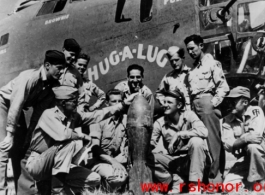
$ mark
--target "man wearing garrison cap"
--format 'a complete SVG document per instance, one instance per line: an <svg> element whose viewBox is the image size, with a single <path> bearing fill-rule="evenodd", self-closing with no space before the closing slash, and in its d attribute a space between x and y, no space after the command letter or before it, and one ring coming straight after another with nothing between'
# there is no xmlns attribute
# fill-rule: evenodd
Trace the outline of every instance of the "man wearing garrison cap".
<svg viewBox="0 0 265 195"><path fill-rule="evenodd" d="M154 170L154 174L157 180L162 183L172 184L172 189L168 193L168 194L181 192L180 184L189 182L193 183L194 187L197 185L198 180L202 181L205 165L206 167L206 157L209 156L207 145L205 139L208 135L208 131L203 123L193 111L183 109L185 106L185 97L181 91L176 87L174 90L164 91L164 102L163 106L164 110L164 116L155 121L151 139L151 147L155 148L161 136L166 150L166 152L158 153L153 152L149 157L148 165ZM191 193L200 193L200 189L196 191L192 191Z"/></svg>
<svg viewBox="0 0 265 195"><path fill-rule="evenodd" d="M75 140L91 141L91 138L87 135L80 132L76 134L75 128L86 125L97 123L113 115L118 112L126 105L130 104L136 94L132 95L122 103L92 112L87 112L81 116L76 112L78 94L76 89L70 86L61 86L53 88L56 100L56 106L50 109L44 111L34 131L29 149L30 155L27 161L26 168L32 177L37 181L49 180L53 175L67 186L73 191L82 189L85 187L93 187L100 184L100 175L82 167L71 165L72 159L74 155L76 144Z"/></svg>
<svg viewBox="0 0 265 195"><path fill-rule="evenodd" d="M66 66L61 76L59 82L60 80L61 85L65 85L74 87L74 88L78 89L79 96L78 103L79 105L85 102L85 95L84 90L83 81L82 77L78 71L75 67L74 64L76 61L76 59L81 50L80 46L79 45L75 39L69 38L64 41L63 49L62 50L65 56L66 64Z"/></svg>
<svg viewBox="0 0 265 195"><path fill-rule="evenodd" d="M230 114L223 119L222 141L226 151L233 154L237 159L236 163L234 165L229 171L224 180L224 184L233 184L235 190L235 186L242 182L241 187L245 187L249 190L253 190L252 188L254 184L259 182L265 179L265 145L263 136L264 136L265 121L264 114L262 110L259 106L249 106L250 96L250 89L240 86L238 86L231 90L227 98L229 102ZM264 190L263 185L262 188Z"/></svg>
<svg viewBox="0 0 265 195"><path fill-rule="evenodd" d="M184 94L186 102L186 109L190 109L190 100L187 88L185 81L186 76L190 69L184 62L185 58L185 53L184 49L177 46L170 46L168 50L167 55L168 59L173 70L165 75L160 83L159 87L156 91L156 98L162 106L164 99L163 91L166 90L171 90L177 87Z"/></svg>
<svg viewBox="0 0 265 195"><path fill-rule="evenodd" d="M48 50L45 55L44 64L38 69L30 69L22 72L15 78L0 89L0 194L6 194L6 168L10 149L15 145L12 151L11 158L13 158L13 165L15 178L16 180L18 176L16 171L19 170L19 162L25 153L22 150L25 139L25 135L28 133L30 135L32 129L34 129L40 116L45 109L48 108L54 97L53 93L51 89L54 85L59 84L58 81L63 71L65 62L64 54L62 52L54 50ZM33 107L33 112L28 130L27 130L23 112L23 110L28 108Z"/></svg>

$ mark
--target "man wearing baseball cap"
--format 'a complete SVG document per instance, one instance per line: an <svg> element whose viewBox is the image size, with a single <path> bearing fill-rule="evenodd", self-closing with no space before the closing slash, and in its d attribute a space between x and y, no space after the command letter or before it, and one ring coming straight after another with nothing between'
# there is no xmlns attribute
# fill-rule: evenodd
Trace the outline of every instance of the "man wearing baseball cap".
<svg viewBox="0 0 265 195"><path fill-rule="evenodd" d="M54 98L51 88L55 85L59 84L58 80L62 73L65 66L65 60L64 55L62 52L54 50L48 50L45 54L44 64L38 69L31 69L23 71L15 78L0 89L0 194L6 194L6 170L9 154L11 154L15 179L16 181L18 176L17 170L20 173L20 161L24 156L23 146L25 141L26 134L30 135L37 123L39 118L44 110L49 107ZM33 112L28 129L26 126L23 110L29 108L33 108ZM10 152L13 145L12 154Z"/></svg>
<svg viewBox="0 0 265 195"><path fill-rule="evenodd" d="M206 158L208 154L208 151L205 139L208 137L208 131L203 123L193 111L183 110L185 106L185 98L182 92L177 87L174 90L166 91L163 94L165 97L163 106L164 110L164 116L155 121L151 139L151 146L155 148L161 136L167 153L153 153L150 155L149 162L150 167L154 170L154 174L158 182L172 184L172 190L168 193L179 193L183 190L180 188L180 184L188 181L194 184L196 191L192 191L191 193L201 193L197 186L198 179L202 181L204 170L206 163Z"/></svg>
<svg viewBox="0 0 265 195"><path fill-rule="evenodd" d="M186 109L190 109L190 100L187 88L185 79L187 74L190 70L190 68L184 63L185 57L185 53L184 49L177 46L172 46L168 48L168 52L166 54L173 70L165 75L160 83L159 87L156 91L156 99L159 101L160 105L163 105L164 98L163 91L166 90L174 90L176 87L184 94L186 102Z"/></svg>
<svg viewBox="0 0 265 195"><path fill-rule="evenodd" d="M238 159L227 175L226 174L224 181L224 185L229 183L235 186L242 182L242 186L252 191L254 183L259 182L265 179L265 145L263 136L265 125L264 120L265 122L264 114L261 108L257 106L249 106L250 96L250 91L247 87L238 86L231 90L229 94L226 98L229 98L229 106L231 110L230 114L223 119L222 141L226 151L231 153Z"/></svg>

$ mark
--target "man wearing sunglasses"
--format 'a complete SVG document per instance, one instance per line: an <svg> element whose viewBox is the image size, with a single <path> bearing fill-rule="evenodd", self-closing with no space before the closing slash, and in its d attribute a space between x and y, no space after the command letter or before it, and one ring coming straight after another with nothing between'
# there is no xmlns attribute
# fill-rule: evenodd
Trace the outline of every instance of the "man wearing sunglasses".
<svg viewBox="0 0 265 195"><path fill-rule="evenodd" d="M248 189L253 191L254 184L259 185L260 184L255 184L265 179L265 144L263 136L264 132L265 125L264 120L265 120L263 110L258 106L249 106L250 96L250 89L240 86L238 86L230 91L230 93L227 97L229 102L230 114L225 117L223 121L222 140L225 150L233 154L237 158L236 162L229 172L225 177L224 184L232 184L235 186L241 183L241 187L249 188ZM255 188L259 190L259 187Z"/></svg>
<svg viewBox="0 0 265 195"><path fill-rule="evenodd" d="M130 94L138 92L142 93L143 97L145 97L153 110L154 104L154 98L152 92L147 86L143 84L144 73L144 69L143 67L136 64L131 64L127 69L127 81L123 81L119 83L119 84L115 86L115 89L117 89L123 92L126 98L127 97L130 95Z"/></svg>

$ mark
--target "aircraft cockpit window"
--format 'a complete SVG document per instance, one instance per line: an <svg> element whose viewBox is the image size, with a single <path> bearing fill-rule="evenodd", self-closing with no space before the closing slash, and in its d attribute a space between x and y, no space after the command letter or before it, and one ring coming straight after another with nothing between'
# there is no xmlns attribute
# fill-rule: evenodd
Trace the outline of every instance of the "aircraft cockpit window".
<svg viewBox="0 0 265 195"><path fill-rule="evenodd" d="M52 13L54 13L62 11L66 4L67 0L54 0L52 1L48 1L44 2L42 6L37 15L38 16L44 15Z"/></svg>
<svg viewBox="0 0 265 195"><path fill-rule="evenodd" d="M229 1L230 0L199 0L199 4L201 7L204 6L208 6L221 3Z"/></svg>
<svg viewBox="0 0 265 195"><path fill-rule="evenodd" d="M265 30L265 1L257 1L255 2L239 4L238 7L238 32L252 32L260 30Z"/></svg>
<svg viewBox="0 0 265 195"><path fill-rule="evenodd" d="M143 22L147 22L151 20L152 18L152 12L153 0L141 0L140 9L140 21Z"/></svg>
<svg viewBox="0 0 265 195"><path fill-rule="evenodd" d="M9 33L2 35L0 41L0 46L6 45L8 42L9 37Z"/></svg>

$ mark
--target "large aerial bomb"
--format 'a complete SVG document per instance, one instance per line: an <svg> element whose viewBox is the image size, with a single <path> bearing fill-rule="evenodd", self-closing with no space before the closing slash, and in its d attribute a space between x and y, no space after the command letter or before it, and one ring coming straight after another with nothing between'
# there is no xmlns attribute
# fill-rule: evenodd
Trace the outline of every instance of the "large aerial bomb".
<svg viewBox="0 0 265 195"><path fill-rule="evenodd" d="M140 94L135 97L135 98L130 107L128 111L127 118L127 129L129 144L129 161L132 165L132 166L129 172L129 188L133 193L138 195L143 194L141 187L141 183L147 183L152 182L152 174L150 169L146 165L147 158L151 135L152 131L153 121L153 113L150 111L152 110L146 99Z"/></svg>

